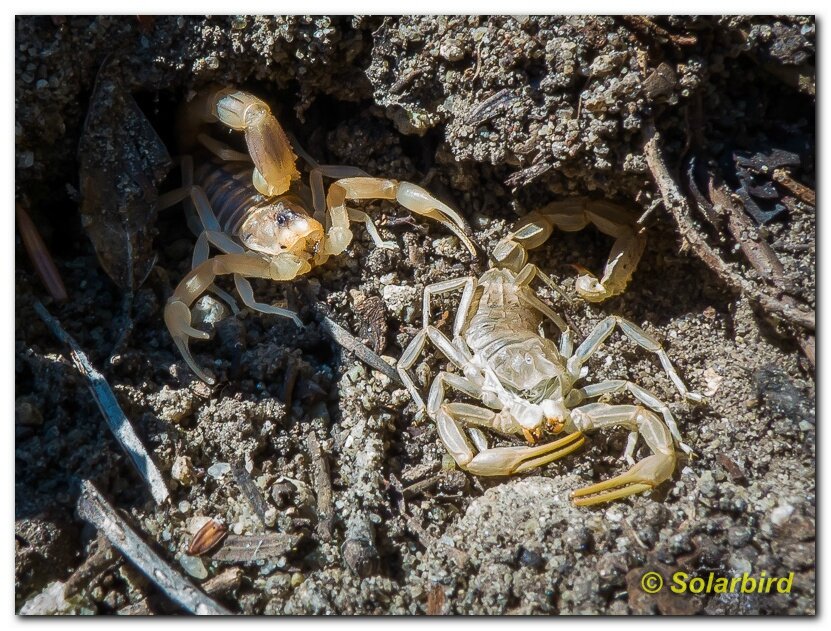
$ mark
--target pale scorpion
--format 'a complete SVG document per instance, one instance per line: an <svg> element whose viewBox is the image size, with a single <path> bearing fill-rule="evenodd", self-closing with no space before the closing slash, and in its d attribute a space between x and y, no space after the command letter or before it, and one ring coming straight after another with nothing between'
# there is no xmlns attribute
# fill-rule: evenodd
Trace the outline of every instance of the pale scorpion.
<svg viewBox="0 0 831 631"><path fill-rule="evenodd" d="M347 206L347 200L394 200L415 214L436 220L452 230L474 256L476 252L459 214L416 184L369 176L362 170L349 166L320 165L291 142L265 102L247 92L231 88L206 91L185 106L180 124L185 147L196 142L214 154L214 160L194 170L192 156L181 157L183 187L165 194L158 203L162 209L184 200L195 208L197 241L192 258L192 269L179 284L165 307L164 319L178 349L191 369L207 383L215 382L194 360L187 345L190 338L209 339L209 334L192 326L191 305L209 289L234 305L233 298L213 284L217 276L231 274L244 305L256 311L283 316L302 326L297 314L283 307L256 302L249 277L288 281L306 273L347 249L353 237L349 222L363 222L376 247L397 249L396 243L382 240L374 223L366 213ZM248 153L239 152L201 131L201 125L218 122L231 129L244 132ZM296 150L310 166L309 189L300 184ZM322 178L335 178L326 191ZM211 245L223 253L210 257ZM313 216L306 210L311 205Z"/></svg>
<svg viewBox="0 0 831 631"><path fill-rule="evenodd" d="M600 280L581 267L575 290L583 298L596 303L624 291L644 250L645 238L635 218L624 209L611 203L578 198L551 204L524 217L510 234L499 242L491 255L491 267L480 278L462 277L425 286L423 297L423 327L403 352L397 368L416 405L436 423L441 440L459 467L478 476L502 476L524 472L547 464L577 450L585 441L584 433L618 426L630 430L623 457L632 467L625 473L571 493L574 504L582 506L609 501L649 490L670 478L676 467L676 445L688 455L692 450L683 442L672 412L658 397L630 381L615 379L578 387L588 373L586 363L616 328L639 347L657 355L668 377L686 400L699 403L703 398L687 389L660 343L635 324L615 315L603 319L574 351L572 333L565 320L537 296L530 286L535 277L561 294L556 282L528 260L527 250L543 245L555 228L576 232L590 223L616 240ZM441 371L431 383L426 406L410 372L429 340L462 374ZM452 291L462 291L450 339L430 322L432 298ZM490 448L481 427L503 434L522 436L532 445ZM627 391L639 404L585 403L589 399ZM483 404L445 402L447 386ZM559 346L543 335L542 324L546 317L560 330ZM640 435L653 454L636 463L633 456ZM544 433L568 432L567 437L537 445Z"/></svg>

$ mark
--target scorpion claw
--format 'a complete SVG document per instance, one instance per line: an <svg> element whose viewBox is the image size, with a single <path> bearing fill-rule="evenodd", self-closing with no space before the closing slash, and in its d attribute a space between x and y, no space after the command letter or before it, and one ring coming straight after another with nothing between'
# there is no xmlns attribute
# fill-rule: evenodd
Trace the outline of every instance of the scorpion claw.
<svg viewBox="0 0 831 631"><path fill-rule="evenodd" d="M185 361L198 377L210 384L214 384L215 380L199 367L189 350L188 341L191 337L205 340L211 338L208 333L194 328L191 324L191 312L185 303L177 299L173 299L166 305L164 316L165 322L177 347Z"/></svg>
<svg viewBox="0 0 831 631"><path fill-rule="evenodd" d="M665 454L654 454L635 464L629 471L610 479L573 491L571 495L573 503L577 506L587 506L607 502L650 490L670 477L675 467L675 457Z"/></svg>

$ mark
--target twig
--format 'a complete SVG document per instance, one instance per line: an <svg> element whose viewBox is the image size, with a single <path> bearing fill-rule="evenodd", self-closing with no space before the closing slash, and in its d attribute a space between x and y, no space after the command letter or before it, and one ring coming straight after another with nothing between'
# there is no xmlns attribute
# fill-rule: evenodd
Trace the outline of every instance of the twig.
<svg viewBox="0 0 831 631"><path fill-rule="evenodd" d="M312 463L314 487L316 488L318 521L317 530L318 535L322 541L331 541L335 515L330 471L328 462L314 433L309 433L307 437L307 446Z"/></svg>
<svg viewBox="0 0 831 631"><path fill-rule="evenodd" d="M478 126L496 116L507 108L517 97L510 92L506 87L487 98L469 111L465 118L465 124L473 126Z"/></svg>
<svg viewBox="0 0 831 631"><path fill-rule="evenodd" d="M647 121L643 127L646 140L644 150L649 168L655 180L666 207L675 221L679 231L685 241L699 258L715 273L734 290L744 293L750 300L757 303L769 313L774 314L791 323L811 331L815 330L815 315L798 309L761 291L730 268L704 239L695 228L687 199L679 189L667 166L659 144L659 136L652 121Z"/></svg>
<svg viewBox="0 0 831 631"><path fill-rule="evenodd" d="M739 244L748 261L759 274L784 294L780 299L783 303L797 309L799 303L788 293L788 282L785 276L785 269L772 247L764 240L759 238L755 227L744 212L736 206L724 184L716 184L711 176L711 196L715 204L728 211L728 227L733 237ZM813 336L803 331L797 331L796 336L797 342L812 368L816 368L815 341Z"/></svg>
<svg viewBox="0 0 831 631"><path fill-rule="evenodd" d="M149 598L143 598L137 602L126 605L117 611L117 615L128 616L147 616L154 615Z"/></svg>
<svg viewBox="0 0 831 631"><path fill-rule="evenodd" d="M426 614L430 616L441 615L445 613L445 609L446 599L444 591L444 587L440 584L437 583L432 585L428 593L427 598Z"/></svg>
<svg viewBox="0 0 831 631"><path fill-rule="evenodd" d="M632 28L643 35L666 39L678 46L692 46L697 44L698 39L695 34L689 34L679 35L668 31L645 16L623 16L621 19Z"/></svg>
<svg viewBox="0 0 831 631"><path fill-rule="evenodd" d="M101 533L133 564L163 591L169 597L187 610L198 615L229 615L230 612L201 592L184 577L171 567L142 540L119 514L106 500L89 480L83 480L81 486L81 493L77 505L77 511L80 517L91 524Z"/></svg>
<svg viewBox="0 0 831 631"><path fill-rule="evenodd" d="M816 196L815 191L793 179L786 169L780 168L774 170L772 178L773 180L786 188L795 195L803 202L811 206L816 206Z"/></svg>
<svg viewBox="0 0 831 631"><path fill-rule="evenodd" d="M320 314L319 323L322 329L337 343L374 369L384 374L392 381L402 386L404 385L396 370L349 332L325 315Z"/></svg>
<svg viewBox="0 0 831 631"><path fill-rule="evenodd" d="M60 274L55 265L43 240L28 213L20 204L16 204L16 217L22 242L37 273L45 287L55 301L67 301L67 293Z"/></svg>
<svg viewBox="0 0 831 631"><path fill-rule="evenodd" d="M760 275L774 287L785 293L787 285L784 267L772 247L764 240L759 238L758 231L743 210L737 206L732 192L716 174L708 169L707 180L709 199L699 190L696 180L696 154L692 153L688 160L685 173L688 192L692 195L698 209L713 228L719 231L723 229L724 218L726 214L728 230L739 245L748 261ZM704 129L701 98L693 98L687 111L687 134L688 146L700 151L704 141L701 130ZM814 336L799 330L796 334L797 342L812 367L816 366ZM798 303L791 295L784 294L781 299L783 303L797 307ZM777 169L774 173L774 180L783 184L775 175L783 170Z"/></svg>
<svg viewBox="0 0 831 631"><path fill-rule="evenodd" d="M424 74L425 70L422 68L417 68L403 75L390 86L388 90L392 94L399 94L413 82L417 78Z"/></svg>
<svg viewBox="0 0 831 631"><path fill-rule="evenodd" d="M241 585L243 574L242 568L232 567L207 580L201 585L205 592L214 597L224 595L235 590Z"/></svg>
<svg viewBox="0 0 831 631"><path fill-rule="evenodd" d="M735 204L724 184L716 181L714 175L710 173L709 190L710 196L715 205L717 210L726 211L728 229L750 264L764 280L775 284L780 290L785 291L786 280L784 267L766 240L758 238L758 231L744 211Z"/></svg>
<svg viewBox="0 0 831 631"><path fill-rule="evenodd" d="M380 570L380 556L375 541L375 529L367 513L361 509L357 509L350 516L346 525L345 540L341 548L343 560L353 573L362 578L375 574Z"/></svg>
<svg viewBox="0 0 831 631"><path fill-rule="evenodd" d="M118 555L103 535L100 534L95 543L95 549L72 574L66 581L64 589L64 597L69 598L78 593L83 589L88 587L97 577L114 564Z"/></svg>
<svg viewBox="0 0 831 631"><path fill-rule="evenodd" d="M34 308L54 336L60 341L70 347L70 356L76 368L87 380L92 394L109 427L120 444L130 457L140 475L150 487L150 492L157 504L161 505L169 499L169 493L161 473L152 460L120 406L112 390L103 375L94 368L75 340L62 328L60 324L39 301L35 301Z"/></svg>
<svg viewBox="0 0 831 631"><path fill-rule="evenodd" d="M402 490L403 499L410 499L434 487L444 476L443 472L439 474L432 476L420 481L413 483Z"/></svg>

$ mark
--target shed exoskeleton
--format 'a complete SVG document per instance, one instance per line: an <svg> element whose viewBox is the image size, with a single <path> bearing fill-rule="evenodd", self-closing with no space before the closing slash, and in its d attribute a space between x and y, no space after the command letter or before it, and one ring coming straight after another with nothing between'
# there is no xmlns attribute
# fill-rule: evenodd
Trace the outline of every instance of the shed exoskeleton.
<svg viewBox="0 0 831 631"><path fill-rule="evenodd" d="M660 343L635 324L615 315L604 318L575 350L572 331L564 319L538 297L530 285L536 278L561 294L554 280L528 261L527 250L540 246L556 228L576 231L591 223L616 239L602 278L598 279L584 269L577 281L577 292L588 301L599 301L625 290L646 243L634 216L614 204L579 198L554 203L525 217L493 250L490 269L481 276L452 279L426 286L423 298L423 326L405 350L399 362L399 373L417 406L437 424L440 438L460 468L477 475L492 476L512 475L540 467L577 450L585 441L584 433L621 426L630 432L623 456L632 468L618 476L573 492L573 503L582 506L604 502L649 490L667 480L676 468L676 447L689 454L670 409L658 397L630 381L617 379L579 386L588 374L587 361L617 328L633 343L657 356L667 375L684 398L696 402L703 398L687 389ZM441 371L433 380L425 404L411 371L429 340L460 372ZM435 296L454 291L462 291L450 338L430 323L431 301ZM481 428L523 436L532 445L491 448ZM604 395L626 392L635 399L636 405L588 402ZM560 330L559 345L542 335L541 325L546 318ZM638 438L642 438L653 454L635 463L634 456ZM448 402L448 388L481 403ZM537 444L545 434L566 436L547 443Z"/></svg>

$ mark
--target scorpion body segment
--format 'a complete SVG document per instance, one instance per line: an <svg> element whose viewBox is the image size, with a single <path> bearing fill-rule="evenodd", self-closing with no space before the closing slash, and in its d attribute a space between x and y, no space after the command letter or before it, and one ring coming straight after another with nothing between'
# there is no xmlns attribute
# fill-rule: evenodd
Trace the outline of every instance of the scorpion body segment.
<svg viewBox="0 0 831 631"><path fill-rule="evenodd" d="M619 316L609 316L599 323L575 350L569 325L530 288L535 277L558 292L555 282L527 260L526 248L542 245L539 235L550 235L553 222L566 229L576 226L587 217L619 236L601 282L586 272L584 288L593 286L610 295L626 285L643 248L643 238L632 228L633 222L617 223L629 214L618 207L602 206L598 212L586 200L555 203L521 221L520 226L499 243L492 257L492 267L479 278L469 277L445 281L424 287L423 327L407 347L399 362L399 373L417 406L436 422L440 438L459 466L476 475L510 475L543 466L578 449L585 442L584 433L620 426L630 431L624 457L632 467L624 474L573 493L574 504L585 505L609 501L653 488L669 478L675 469L676 445L689 454L692 450L684 444L670 409L653 394L627 380L609 380L580 387L576 385L588 375L586 363L617 327L640 348L656 354L675 387L688 400L701 401L700 395L689 392L658 342L639 327ZM429 341L462 373L441 371L432 383L425 403L410 371ZM454 290L462 293L450 338L430 324L431 299ZM532 445L490 448L481 428L524 437ZM638 405L612 405L587 400L624 391L634 397ZM560 331L559 345L543 335L543 321L550 320ZM633 457L639 436L653 453L636 464ZM447 402L449 388L481 403ZM564 433L568 435L551 443L535 444L546 434ZM534 220L546 216L561 217L555 222ZM572 224L561 218L581 214Z"/></svg>
<svg viewBox="0 0 831 631"><path fill-rule="evenodd" d="M182 157L182 188L167 193L158 201L161 209L183 201L191 208L191 228L198 234L191 270L175 289L165 308L165 321L182 356L197 375L211 384L214 380L193 359L188 344L190 338L207 339L209 334L192 327L190 307L208 289L234 304L232 298L213 284L218 275L233 275L236 289L245 305L251 309L292 319L299 326L303 325L295 313L284 308L257 302L248 278L261 278L282 281L292 280L346 250L352 239L351 222L363 223L377 247L397 249L397 243L382 240L369 215L348 205L351 200L392 199L416 214L438 221L456 234L472 255L476 252L461 215L417 185L390 179L371 177L356 167L319 165L298 147L294 148L266 103L251 94L230 87L200 94L184 107L180 123L184 147L207 150L215 157L194 170L192 156ZM200 130L206 123L217 123L244 133L248 153L238 152ZM308 186L304 185L297 170L295 148L309 166ZM324 177L335 180L325 189ZM211 246L222 252L211 257Z"/></svg>
<svg viewBox="0 0 831 631"><path fill-rule="evenodd" d="M239 239L243 246L252 251L273 255L289 252L306 257L310 265L319 265L324 259L322 244L324 240L324 230L321 224L307 213L300 198L290 195L275 197L264 196L251 185L252 169L243 163L219 163L212 161L201 166L194 174L196 184L203 189L222 231L233 238Z"/></svg>

